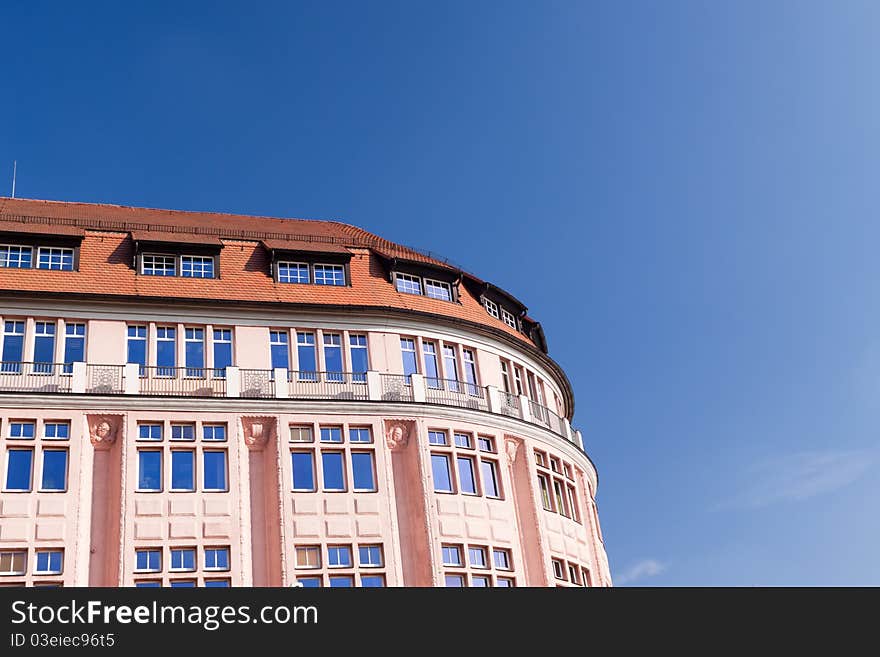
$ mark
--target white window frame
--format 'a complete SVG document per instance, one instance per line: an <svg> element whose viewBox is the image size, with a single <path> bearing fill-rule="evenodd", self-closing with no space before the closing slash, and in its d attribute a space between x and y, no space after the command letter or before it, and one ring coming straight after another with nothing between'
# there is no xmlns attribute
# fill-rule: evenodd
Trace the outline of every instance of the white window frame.
<svg viewBox="0 0 880 657"><path fill-rule="evenodd" d="M308 263L295 261L279 261L277 264L277 274L279 283L288 284L310 284L312 281L312 277L311 268ZM307 281L295 280L290 280L289 273L288 274L288 280L282 280L282 265L287 267L296 266L298 270L304 267Z"/></svg>
<svg viewBox="0 0 880 657"><path fill-rule="evenodd" d="M171 276L178 276L178 267L177 258L174 254L152 253L145 253L141 255L141 269L140 274L147 276L167 277L169 274L164 274L146 273L147 266L146 265L147 258L151 258L153 263L151 269L156 270L156 259L160 258L163 259L163 266L162 271L167 271L167 264L170 259L172 270Z"/></svg>
<svg viewBox="0 0 880 657"><path fill-rule="evenodd" d="M34 262L34 251L33 247L28 245L8 244L0 244L0 250L7 249L6 254L5 265L0 260L0 268L21 269L28 269L33 268ZM29 265L25 267L20 266L22 257L25 250L30 254ZM18 266L10 266L9 263L11 260L10 256L12 255L9 250L18 249L16 262Z"/></svg>
<svg viewBox="0 0 880 657"><path fill-rule="evenodd" d="M420 277L395 271L395 290L401 293L415 295L423 295L423 290L422 281ZM400 282L403 282L403 287L407 289L401 289ZM413 284L417 291L413 291Z"/></svg>
<svg viewBox="0 0 880 657"><path fill-rule="evenodd" d="M501 307L501 317L503 322L510 327L516 330L518 328L517 325L516 317L510 312L505 308Z"/></svg>
<svg viewBox="0 0 880 657"><path fill-rule="evenodd" d="M498 305L493 301L489 299L484 297L483 301L483 305L489 315L497 319L500 319L499 310Z"/></svg>
<svg viewBox="0 0 880 657"><path fill-rule="evenodd" d="M313 284L334 287L341 287L347 284L344 265L328 263L315 263L312 267L312 278ZM340 272L342 281L341 283L331 282L333 283L318 283L318 267L325 268L323 279L336 281L336 272ZM334 274L328 278L326 274L327 269Z"/></svg>
<svg viewBox="0 0 880 657"><path fill-rule="evenodd" d="M39 246L37 252L37 258L36 269L59 271L71 271L75 269L75 249L68 247L61 247ZM44 252L48 252L49 261L49 267L40 267L40 260ZM69 253L70 261L70 269L63 268L64 258ZM53 267L53 256L60 256L59 263L63 266Z"/></svg>
<svg viewBox="0 0 880 657"><path fill-rule="evenodd" d="M187 254L182 254L179 256L180 264L180 277L186 278L207 279L211 279L216 278L216 260L214 256L207 256ZM186 259L190 259L190 275L184 274L184 264ZM205 275L205 265L210 262L210 275ZM195 275L198 270L199 275Z"/></svg>
<svg viewBox="0 0 880 657"><path fill-rule="evenodd" d="M424 296L434 299L446 301L453 301L452 286L448 283L434 279L423 278ZM431 286L445 290L448 296L439 296L436 294L432 294L429 287Z"/></svg>
<svg viewBox="0 0 880 657"><path fill-rule="evenodd" d="M39 549L35 551L34 560L34 575L58 575L63 573L64 567L64 549L48 548L46 549ZM52 554L57 553L61 555L61 568L58 570L53 570L49 569L45 570L39 570L39 556L42 554Z"/></svg>
<svg viewBox="0 0 880 657"><path fill-rule="evenodd" d="M26 574L28 561L28 551L19 549L4 549L0 551L0 555L5 555L9 554L18 555L24 554L24 559L22 569L18 570L0 571L0 576L21 576ZM9 566L12 567L12 562ZM13 561L14 563L14 556Z"/></svg>

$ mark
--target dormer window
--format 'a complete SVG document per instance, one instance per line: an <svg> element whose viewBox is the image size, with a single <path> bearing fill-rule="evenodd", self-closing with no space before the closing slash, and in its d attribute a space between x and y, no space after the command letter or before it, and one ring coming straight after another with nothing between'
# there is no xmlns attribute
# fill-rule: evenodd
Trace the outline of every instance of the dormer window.
<svg viewBox="0 0 880 657"><path fill-rule="evenodd" d="M331 286L345 286L350 285L349 263L351 258L351 252L345 248L336 244L320 242L308 242L296 240L263 240L263 245L269 253L273 277L278 283Z"/></svg>
<svg viewBox="0 0 880 657"><path fill-rule="evenodd" d="M490 299L483 298L483 304L488 313L493 317L497 319L500 319L498 305Z"/></svg>
<svg viewBox="0 0 880 657"><path fill-rule="evenodd" d="M424 278L425 295L431 298L447 301L452 301L452 293L450 285L445 282Z"/></svg>
<svg viewBox="0 0 880 657"><path fill-rule="evenodd" d="M181 274L184 277L201 278L214 278L214 258L205 256L181 255Z"/></svg>
<svg viewBox="0 0 880 657"><path fill-rule="evenodd" d="M222 241L212 236L200 235L183 235L175 233L145 232L132 232L132 239L135 244L135 259L136 271L140 274L146 276L210 279L219 278L220 251L223 247Z"/></svg>
<svg viewBox="0 0 880 657"><path fill-rule="evenodd" d="M314 284L321 285L344 286L346 284L345 273L343 265L325 264L314 264Z"/></svg>
<svg viewBox="0 0 880 657"><path fill-rule="evenodd" d="M151 276L178 276L190 278L215 278L215 256L160 254L146 254L142 254L141 274Z"/></svg>
<svg viewBox="0 0 880 657"><path fill-rule="evenodd" d="M278 283L307 284L338 286L346 286L346 280L345 265L325 264L315 264L296 262L279 261L277 265Z"/></svg>
<svg viewBox="0 0 880 657"><path fill-rule="evenodd" d="M517 329L517 322L515 316L506 309L501 307L501 315L502 321L513 329Z"/></svg>
<svg viewBox="0 0 880 657"><path fill-rule="evenodd" d="M0 248L0 267L9 268L31 268L33 250L30 246L10 245L2 245Z"/></svg>
<svg viewBox="0 0 880 657"><path fill-rule="evenodd" d="M430 298L446 301L454 301L452 285L448 282L401 272L393 272L395 288L398 292L415 295L426 296Z"/></svg>
<svg viewBox="0 0 880 657"><path fill-rule="evenodd" d="M37 256L35 261L33 255L34 247L22 245L1 245L0 250L0 267L22 269L28 269L33 268L46 270L71 271L75 270L76 254L74 248L41 246L37 247Z"/></svg>
<svg viewBox="0 0 880 657"><path fill-rule="evenodd" d="M400 273L395 273L395 283L397 291L409 294L420 295L422 294L421 280L419 277Z"/></svg>
<svg viewBox="0 0 880 657"><path fill-rule="evenodd" d="M278 262L278 279L280 283L310 284L310 268L307 263L287 262Z"/></svg>
<svg viewBox="0 0 880 657"><path fill-rule="evenodd" d="M142 266L141 273L145 275L158 276L176 276L176 257L171 255L144 254L142 258Z"/></svg>

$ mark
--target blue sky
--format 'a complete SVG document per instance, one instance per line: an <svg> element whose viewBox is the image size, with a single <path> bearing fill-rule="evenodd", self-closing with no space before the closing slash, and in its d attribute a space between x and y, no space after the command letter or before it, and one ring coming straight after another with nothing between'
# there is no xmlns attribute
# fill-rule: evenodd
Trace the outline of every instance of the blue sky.
<svg viewBox="0 0 880 657"><path fill-rule="evenodd" d="M569 373L577 399L576 422L600 471L599 505L611 565L619 585L880 585L880 535L877 421L880 417L880 221L880 91L876 69L880 5L869 2L481 2L149 3L52 3L7 1L0 10L0 49L4 91L0 111L0 186L6 195L13 158L19 160L18 196L345 220L400 242L437 251L519 296L545 327L552 355Z"/></svg>

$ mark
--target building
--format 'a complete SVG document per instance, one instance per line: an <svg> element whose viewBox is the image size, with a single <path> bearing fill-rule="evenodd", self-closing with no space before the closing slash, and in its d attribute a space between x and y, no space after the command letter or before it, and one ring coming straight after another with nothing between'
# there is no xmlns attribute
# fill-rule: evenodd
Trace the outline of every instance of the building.
<svg viewBox="0 0 880 657"><path fill-rule="evenodd" d="M0 484L0 585L50 586L611 586L611 580L596 510L597 473L572 426L573 394L565 374L549 356L541 327L512 294L440 260L342 223L229 215L0 198Z"/></svg>

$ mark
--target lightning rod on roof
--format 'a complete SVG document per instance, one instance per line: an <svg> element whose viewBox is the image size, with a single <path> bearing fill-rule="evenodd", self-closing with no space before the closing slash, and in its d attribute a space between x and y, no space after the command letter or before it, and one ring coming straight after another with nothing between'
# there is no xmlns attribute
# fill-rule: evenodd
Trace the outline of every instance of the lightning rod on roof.
<svg viewBox="0 0 880 657"><path fill-rule="evenodd" d="M15 188L16 178L17 162L18 161L14 160L13 174L12 185L12 192L11 197L15 199Z"/></svg>

